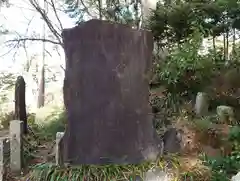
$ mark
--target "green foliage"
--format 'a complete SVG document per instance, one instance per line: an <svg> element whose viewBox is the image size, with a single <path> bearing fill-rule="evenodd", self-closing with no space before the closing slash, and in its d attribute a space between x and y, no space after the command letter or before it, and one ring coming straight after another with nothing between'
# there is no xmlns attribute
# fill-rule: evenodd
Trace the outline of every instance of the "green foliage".
<svg viewBox="0 0 240 181"><path fill-rule="evenodd" d="M237 29L240 27L239 20L240 10L240 5L237 0L224 0L210 1L212 0L202 1L189 0L187 1L171 1L171 3L164 3L161 1L158 2L156 10L153 10L152 14L149 21L149 27L153 32L155 40L161 42L162 45L166 45L166 39L168 43L180 43L185 42L186 38L190 36L194 33L194 29L198 28L204 37L214 36L214 37L222 35L223 33L230 32L231 29Z"/></svg>
<svg viewBox="0 0 240 181"><path fill-rule="evenodd" d="M82 22L84 17L85 12L80 9L76 0L65 0L65 3L66 7L65 11L69 16L70 18L74 18L78 21L76 21L77 24Z"/></svg>
<svg viewBox="0 0 240 181"><path fill-rule="evenodd" d="M229 156L213 158L205 156L204 160L206 165L209 166L212 170L212 181L221 181L230 180L228 179L232 177L231 176L237 173L240 168L240 152L239 148L235 148L235 149Z"/></svg>
<svg viewBox="0 0 240 181"><path fill-rule="evenodd" d="M35 122L35 113L29 113L27 117L27 121L30 126L33 126Z"/></svg>
<svg viewBox="0 0 240 181"><path fill-rule="evenodd" d="M153 114L154 113L160 112L164 114L164 113L168 115L169 116L173 114L171 113L175 113L179 111L179 109L178 109L182 102L181 103L181 98L177 95L169 93L167 93L161 97L157 96L152 97L151 101L150 99L150 104L152 107Z"/></svg>
<svg viewBox="0 0 240 181"><path fill-rule="evenodd" d="M49 135L50 136L51 136L55 138L57 132L63 132L65 131L65 127L67 119L65 112L66 111L64 111L54 116L56 117L53 118L48 120L52 123L50 124L46 127L44 129Z"/></svg>
<svg viewBox="0 0 240 181"><path fill-rule="evenodd" d="M232 51L231 57L234 61L235 63L238 62L239 64L240 58L240 44L239 43L235 45L235 48L233 53Z"/></svg>
<svg viewBox="0 0 240 181"><path fill-rule="evenodd" d="M10 102L9 98L11 95L11 91L12 93L15 83L16 77L15 75L11 73L1 72L0 75L0 102L1 106L0 108L0 112L6 112L7 107L6 109L5 103L6 104L8 104Z"/></svg>
<svg viewBox="0 0 240 181"><path fill-rule="evenodd" d="M14 116L15 117L13 110L12 112L6 113L1 113L0 116L1 124L0 122L1 126L0 129L8 129L10 124L10 121L14 120ZM28 123L31 127L34 124L35 114L31 113L29 113L28 115L27 113Z"/></svg>
<svg viewBox="0 0 240 181"><path fill-rule="evenodd" d="M232 127L230 131L227 139L233 143L233 149L231 153L230 154L223 157L219 156L220 157L207 157L206 154L203 158L205 164L211 168L212 172L212 177L211 181L228 181L231 177L231 176L236 174L240 169L240 140L240 130L239 126L234 126L236 127Z"/></svg>
<svg viewBox="0 0 240 181"><path fill-rule="evenodd" d="M161 83L167 88L169 92L182 95L186 94L190 95L195 94L200 91L204 85L208 84L211 76L213 72L214 62L201 55L198 53L200 46L202 42L202 38L199 31L195 31L195 33L189 38L187 42L174 48L170 54L164 62L158 66L159 68L157 71Z"/></svg>
<svg viewBox="0 0 240 181"><path fill-rule="evenodd" d="M28 165L29 161L35 158L34 152L35 153L38 147L38 141L39 141L41 140L36 140L36 138L34 138L34 137L30 132L29 134L24 136L23 139L23 164L24 166Z"/></svg>
<svg viewBox="0 0 240 181"><path fill-rule="evenodd" d="M80 7L79 2L76 0L65 0L66 8L65 12L72 18L75 19L77 24L84 22L84 18L90 15L92 10L98 14L101 12L102 17L107 20L130 25L136 26L140 20L140 17L138 12L140 7L139 1L124 1L124 2L108 0L105 5L102 4L100 8L98 2L91 0L87 2L84 2L86 7L86 5L90 7L88 11L83 11Z"/></svg>
<svg viewBox="0 0 240 181"><path fill-rule="evenodd" d="M10 124L10 121L13 120L14 120L14 112L9 112L11 113L3 113L0 115L1 125L1 129L8 129Z"/></svg>
<svg viewBox="0 0 240 181"><path fill-rule="evenodd" d="M57 131L58 132L64 132L67 119L66 115L65 110L59 109L61 110L57 110L49 115L44 119L46 119L44 124L38 124L35 120L33 124L34 129L40 136L51 139L55 139Z"/></svg>
<svg viewBox="0 0 240 181"><path fill-rule="evenodd" d="M230 130L228 137L228 140L234 142L240 143L240 127L238 126L233 126Z"/></svg>

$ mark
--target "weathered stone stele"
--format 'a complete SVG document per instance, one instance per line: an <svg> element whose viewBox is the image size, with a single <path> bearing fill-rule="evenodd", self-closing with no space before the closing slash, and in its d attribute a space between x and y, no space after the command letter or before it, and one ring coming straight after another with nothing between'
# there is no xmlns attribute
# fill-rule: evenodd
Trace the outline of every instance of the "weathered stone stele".
<svg viewBox="0 0 240 181"><path fill-rule="evenodd" d="M151 64L151 58L153 47L153 42L151 32L134 30L127 26L99 20L91 20L81 25L70 29L63 30L63 37L66 60L66 65L64 85L64 102L68 119L66 131L63 139L64 149L64 161L72 165L85 164L99 164L116 163L120 164L129 163L136 163L146 159L154 159L158 152L156 141L154 138L154 130L152 124L151 110L148 101L149 92L147 74Z"/></svg>

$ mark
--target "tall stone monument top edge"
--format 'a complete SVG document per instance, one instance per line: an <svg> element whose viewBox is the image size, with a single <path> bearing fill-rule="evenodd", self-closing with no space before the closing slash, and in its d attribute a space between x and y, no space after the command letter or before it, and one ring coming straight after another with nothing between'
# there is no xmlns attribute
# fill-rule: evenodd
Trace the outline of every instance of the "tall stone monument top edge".
<svg viewBox="0 0 240 181"><path fill-rule="evenodd" d="M149 30L143 29L137 30L139 29L135 29L128 25L119 23L113 22L106 20L93 19L88 21L87 21L79 24L74 27L70 28L66 28L62 30L62 34L63 38L69 38L73 36L82 29L87 28L85 27L91 26L93 30L95 26L97 28L101 27L108 26L112 28L113 29L121 28L127 30L131 30L131 32L135 33L139 33L142 35L148 36L152 38L153 38L152 32Z"/></svg>

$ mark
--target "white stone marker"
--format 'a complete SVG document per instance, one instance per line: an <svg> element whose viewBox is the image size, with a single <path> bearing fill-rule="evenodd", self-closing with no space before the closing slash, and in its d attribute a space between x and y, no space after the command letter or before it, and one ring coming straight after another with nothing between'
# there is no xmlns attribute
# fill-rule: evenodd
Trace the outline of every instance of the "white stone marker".
<svg viewBox="0 0 240 181"><path fill-rule="evenodd" d="M56 148L55 152L56 156L55 154L56 165L62 165L63 163L63 161L61 157L61 150L62 152L61 148L62 149L60 144L62 143L60 143L64 135L64 132L57 132L56 135Z"/></svg>
<svg viewBox="0 0 240 181"><path fill-rule="evenodd" d="M9 131L10 137L10 167L12 172L18 174L22 173L21 172L22 166L23 152L22 154L23 149L22 144L23 123L23 122L18 120L14 120L10 122L10 127Z"/></svg>

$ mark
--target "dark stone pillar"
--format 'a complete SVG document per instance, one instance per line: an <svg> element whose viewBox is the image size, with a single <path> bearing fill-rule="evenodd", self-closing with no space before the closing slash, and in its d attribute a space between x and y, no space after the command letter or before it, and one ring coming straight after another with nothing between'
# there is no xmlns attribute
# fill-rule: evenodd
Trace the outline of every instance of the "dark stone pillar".
<svg viewBox="0 0 240 181"><path fill-rule="evenodd" d="M15 119L18 120L23 121L23 134L27 134L28 132L27 115L26 111L25 94L25 85L26 85L23 77L22 76L18 76L16 81L15 88Z"/></svg>

